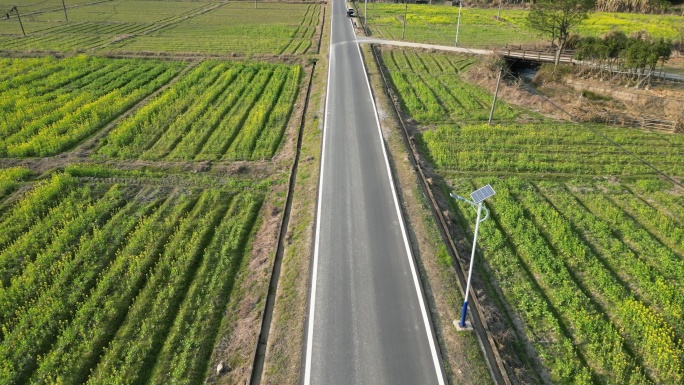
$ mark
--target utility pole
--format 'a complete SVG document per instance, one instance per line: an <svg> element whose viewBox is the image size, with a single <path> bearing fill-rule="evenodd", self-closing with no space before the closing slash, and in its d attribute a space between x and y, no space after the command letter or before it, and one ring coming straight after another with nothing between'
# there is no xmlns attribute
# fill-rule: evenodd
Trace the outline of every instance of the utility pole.
<svg viewBox="0 0 684 385"><path fill-rule="evenodd" d="M364 0L364 12L363 17L364 15L364 20L363 24L365 28L366 27L367 19L367 0Z"/></svg>
<svg viewBox="0 0 684 385"><path fill-rule="evenodd" d="M20 25L20 26L22 30L23 36L26 36L25 30L24 29L23 24L20 17L17 6L14 6L6 15L7 19L11 18L10 17L10 13L14 11L17 15Z"/></svg>
<svg viewBox="0 0 684 385"><path fill-rule="evenodd" d="M462 4L463 0L458 0L459 2L459 9L457 23L456 36L455 41L455 45L458 46L458 39L460 23L461 12L462 8Z"/></svg>
<svg viewBox="0 0 684 385"><path fill-rule="evenodd" d="M68 17L66 9L64 0L62 0L63 9L65 16L65 20L68 21Z"/></svg>
<svg viewBox="0 0 684 385"><path fill-rule="evenodd" d="M403 23L402 34L402 40L404 40L405 32L406 23L407 11L408 0L405 0L405 11Z"/></svg>
<svg viewBox="0 0 684 385"><path fill-rule="evenodd" d="M501 78L502 77L503 69L503 65L502 65L499 72L496 85L495 92L492 105L491 108L488 123L488 125L491 125L495 106L497 99L498 92Z"/></svg>
<svg viewBox="0 0 684 385"><path fill-rule="evenodd" d="M497 20L500 21L501 19L501 9L503 1L504 0L499 0L499 5L498 9Z"/></svg>

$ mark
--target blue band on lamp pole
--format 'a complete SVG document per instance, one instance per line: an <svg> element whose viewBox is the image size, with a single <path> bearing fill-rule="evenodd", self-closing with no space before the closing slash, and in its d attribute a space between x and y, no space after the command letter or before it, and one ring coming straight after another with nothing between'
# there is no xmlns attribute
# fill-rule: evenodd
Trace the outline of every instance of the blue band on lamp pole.
<svg viewBox="0 0 684 385"><path fill-rule="evenodd" d="M459 324L461 327L465 328L466 326L465 322L466 318L468 302L467 301L464 301L462 308L462 313L461 320Z"/></svg>

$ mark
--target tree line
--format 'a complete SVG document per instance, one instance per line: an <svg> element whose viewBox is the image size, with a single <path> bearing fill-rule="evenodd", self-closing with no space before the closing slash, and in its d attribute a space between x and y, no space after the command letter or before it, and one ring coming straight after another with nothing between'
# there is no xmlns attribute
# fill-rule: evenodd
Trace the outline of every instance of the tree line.
<svg viewBox="0 0 684 385"><path fill-rule="evenodd" d="M650 82L652 74L656 72L658 63L662 65L671 57L673 45L671 41L662 38L656 39L645 33L640 33L629 37L623 31L613 31L600 38L594 37L587 37L579 39L575 44L574 58L583 62L581 63L578 71L581 76L597 76L603 80L615 80L638 87L646 85Z"/></svg>

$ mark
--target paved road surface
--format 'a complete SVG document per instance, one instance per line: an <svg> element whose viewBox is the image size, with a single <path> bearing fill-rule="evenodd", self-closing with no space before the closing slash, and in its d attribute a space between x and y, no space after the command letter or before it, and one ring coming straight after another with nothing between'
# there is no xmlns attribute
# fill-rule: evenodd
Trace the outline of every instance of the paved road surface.
<svg viewBox="0 0 684 385"><path fill-rule="evenodd" d="M333 0L330 61L317 218L314 258L303 383L327 385L348 384L421 384L444 384L443 372L435 341L400 215L374 106L359 49L346 10L344 0Z"/></svg>

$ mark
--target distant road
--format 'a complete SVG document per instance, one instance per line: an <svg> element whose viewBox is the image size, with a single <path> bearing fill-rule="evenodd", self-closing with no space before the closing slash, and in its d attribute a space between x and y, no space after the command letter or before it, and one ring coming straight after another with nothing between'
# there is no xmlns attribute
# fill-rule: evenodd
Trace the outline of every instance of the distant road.
<svg viewBox="0 0 684 385"><path fill-rule="evenodd" d="M340 384L391 384L424 385L445 383L441 361L404 228L374 105L364 66L350 20L346 16L345 1L333 0L330 59L315 241L303 384L335 385Z"/></svg>

